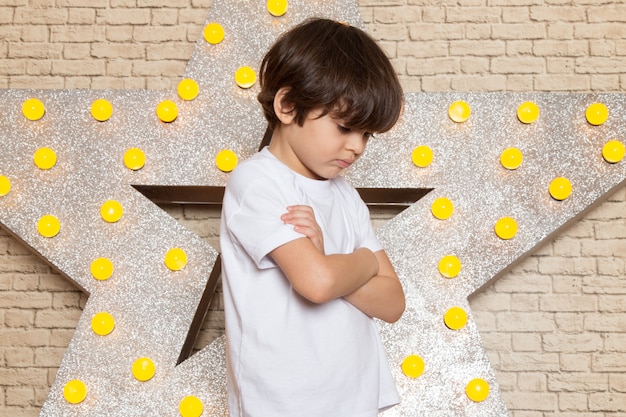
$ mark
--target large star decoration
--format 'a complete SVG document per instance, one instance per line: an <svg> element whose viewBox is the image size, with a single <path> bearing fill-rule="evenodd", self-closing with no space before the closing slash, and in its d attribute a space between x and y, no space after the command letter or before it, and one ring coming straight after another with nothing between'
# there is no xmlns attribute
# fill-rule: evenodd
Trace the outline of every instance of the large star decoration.
<svg viewBox="0 0 626 417"><path fill-rule="evenodd" d="M225 38L215 45L200 38L184 75L198 83L200 94L193 100L183 100L171 91L54 91L8 90L0 92L5 111L0 119L3 135L0 156L0 221L4 227L91 295L41 412L42 416L103 416L176 415L180 404L182 415L227 416L223 337L184 361L191 336L215 287L217 252L158 208L135 188L207 191L224 186L229 174L216 166L215 156L228 149L243 161L255 152L266 125L255 101L257 87L243 88L234 83L234 73L242 66L257 68L263 53L278 35L310 15L325 16L363 27L355 2L291 0L287 13L274 17L263 2L231 2L215 0L207 20L223 26ZM404 114L396 129L371 142L365 156L347 175L352 184L361 189L407 190L434 189L428 195L385 224L378 232L402 281L407 297L407 311L396 325L379 325L403 403L383 414L391 416L504 416L508 415L468 306L467 297L507 270L540 243L559 232L626 180L626 163L619 156L619 141L626 133L626 104L622 94L485 94L449 93L445 94L407 94ZM45 116L31 121L22 114L22 103L35 96L45 105ZM113 115L105 121L96 121L89 111L95 100L104 98L112 104ZM176 103L179 115L173 122L162 122L154 111L164 99ZM139 149L145 156L145 166L130 157L129 149ZM454 102L462 111L448 113Z"/></svg>

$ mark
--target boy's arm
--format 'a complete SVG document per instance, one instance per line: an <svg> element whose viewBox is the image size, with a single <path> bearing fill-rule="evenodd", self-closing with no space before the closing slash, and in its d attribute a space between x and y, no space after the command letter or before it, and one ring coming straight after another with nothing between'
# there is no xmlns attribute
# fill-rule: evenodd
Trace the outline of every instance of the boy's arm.
<svg viewBox="0 0 626 417"><path fill-rule="evenodd" d="M384 250L375 252L379 267L379 271L377 275L355 291L345 296L344 299L352 304L365 314L371 317L375 317L389 323L396 322L401 316L405 308L405 296L400 282Z"/></svg>
<svg viewBox="0 0 626 417"><path fill-rule="evenodd" d="M270 255L281 269L296 291L305 298L315 303L323 303L353 293L378 274L378 263L376 255L368 249L360 248L350 254L340 254L326 255L318 249L308 237L304 237L285 244L273 250Z"/></svg>

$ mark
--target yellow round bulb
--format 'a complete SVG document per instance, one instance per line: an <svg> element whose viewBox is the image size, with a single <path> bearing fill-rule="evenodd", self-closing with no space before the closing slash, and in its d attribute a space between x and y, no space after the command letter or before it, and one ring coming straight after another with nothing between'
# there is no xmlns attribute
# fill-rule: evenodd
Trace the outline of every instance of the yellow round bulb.
<svg viewBox="0 0 626 417"><path fill-rule="evenodd" d="M590 104L586 110L586 119L589 124L597 126L605 123L608 118L609 114L608 108L604 104L600 103L594 103Z"/></svg>
<svg viewBox="0 0 626 417"><path fill-rule="evenodd" d="M433 159L433 151L427 146L422 145L415 148L412 152L411 156L413 163L417 166L422 168L426 167L430 165Z"/></svg>
<svg viewBox="0 0 626 417"><path fill-rule="evenodd" d="M45 112L45 108L42 102L35 98L30 98L23 103L22 108L22 112L25 117L31 121L35 121L40 119L44 116Z"/></svg>
<svg viewBox="0 0 626 417"><path fill-rule="evenodd" d="M179 248L172 248L166 253L164 262L167 267L168 268L173 271L177 271L181 270L186 267L187 261L187 257L186 253L183 249Z"/></svg>
<svg viewBox="0 0 626 417"><path fill-rule="evenodd" d="M485 400L489 395L490 389L489 385L484 379L477 378L470 381L466 386L466 394L469 399L475 402L481 402Z"/></svg>
<svg viewBox="0 0 626 417"><path fill-rule="evenodd" d="M434 217L439 218L437 219L443 220L447 219L452 215L454 211L454 206L450 199L443 197L441 197L436 199L433 203L431 207L431 211Z"/></svg>
<svg viewBox="0 0 626 417"><path fill-rule="evenodd" d="M267 3L267 8L270 14L277 17L283 16L287 11L288 7L288 1L286 0L268 0Z"/></svg>
<svg viewBox="0 0 626 417"><path fill-rule="evenodd" d="M137 148L129 148L124 154L123 158L124 164L128 169L136 171L144 167L146 161L146 157L144 153L141 149Z"/></svg>
<svg viewBox="0 0 626 417"><path fill-rule="evenodd" d="M514 170L518 168L522 165L523 159L523 154L519 149L515 148L506 148L502 153L500 157L500 161L503 167L510 170Z"/></svg>
<svg viewBox="0 0 626 417"><path fill-rule="evenodd" d="M513 218L509 217L502 217L496 222L495 227L495 232L497 236L504 240L508 240L513 238L516 234L518 230L518 226L516 222Z"/></svg>
<svg viewBox="0 0 626 417"><path fill-rule="evenodd" d="M179 406L179 410L181 417L200 417L203 412L204 407L202 401L198 397L194 396L187 396L180 401Z"/></svg>
<svg viewBox="0 0 626 417"><path fill-rule="evenodd" d="M235 74L235 82L240 88L247 89L251 88L255 84L256 80L256 74L254 70L250 67L246 66L241 66L243 67L238 68Z"/></svg>
<svg viewBox="0 0 626 417"><path fill-rule="evenodd" d="M91 327L94 333L101 336L105 336L109 334L113 331L115 326L115 322L113 316L107 312L99 312L92 317L91 323Z"/></svg>
<svg viewBox="0 0 626 417"><path fill-rule="evenodd" d="M203 32L203 36L206 42L213 45L221 43L223 40L225 35L223 27L219 23L211 22L205 26Z"/></svg>
<svg viewBox="0 0 626 417"><path fill-rule="evenodd" d="M618 163L624 158L625 154L625 146L622 142L615 140L611 140L606 143L603 147L602 152L603 157L607 162L612 163Z"/></svg>
<svg viewBox="0 0 626 417"><path fill-rule="evenodd" d="M461 262L460 262L459 258L453 255L448 255L443 257L442 257L439 263L438 268L441 275L447 278L455 278L460 272L462 268Z"/></svg>
<svg viewBox="0 0 626 417"><path fill-rule="evenodd" d="M11 188L11 183L8 177L1 175L0 176L0 197L7 195L10 192Z"/></svg>
<svg viewBox="0 0 626 417"><path fill-rule="evenodd" d="M82 402L86 398L87 392L87 388L84 382L77 380L71 380L64 385L63 391L63 395L67 402L73 404L77 404Z"/></svg>
<svg viewBox="0 0 626 417"><path fill-rule="evenodd" d="M154 362L149 358L145 357L141 357L134 361L132 365L132 374L138 381L145 382L151 379L155 375L156 369Z"/></svg>
<svg viewBox="0 0 626 417"><path fill-rule="evenodd" d="M199 92L199 86L196 81L192 79L187 78L180 81L177 87L177 91L180 98L184 100L189 101L194 100L198 96Z"/></svg>
<svg viewBox="0 0 626 417"><path fill-rule="evenodd" d="M466 121L471 115L471 110L469 104L463 101L455 101L449 106L448 113L450 119L457 123L461 123Z"/></svg>
<svg viewBox="0 0 626 417"><path fill-rule="evenodd" d="M97 99L92 103L91 110L92 115L96 120L101 122L106 121L111 117L113 112L113 108L110 102L104 99Z"/></svg>
<svg viewBox="0 0 626 417"><path fill-rule="evenodd" d="M112 275L114 270L113 263L109 259L102 257L96 259L91 263L90 268L90 272L93 278L97 280L102 281L109 279Z"/></svg>
<svg viewBox="0 0 626 417"><path fill-rule="evenodd" d="M452 330L458 330L462 328L466 325L467 321L467 313L461 308L456 306L451 308L445 313L444 318L445 325Z"/></svg>
<svg viewBox="0 0 626 417"><path fill-rule="evenodd" d="M539 107L533 102L528 101L523 103L518 107L517 112L517 116L519 121L523 123L528 124L533 123L539 117L540 111Z"/></svg>
<svg viewBox="0 0 626 417"><path fill-rule="evenodd" d="M408 355L403 361L401 367L403 372L407 377L412 378L416 378L422 375L424 371L425 367L424 361L420 356L416 355Z"/></svg>
<svg viewBox="0 0 626 417"><path fill-rule="evenodd" d="M47 238L51 238L57 235L60 231L60 222L56 216L48 214L43 216L38 220L37 227L38 231L42 236Z"/></svg>
<svg viewBox="0 0 626 417"><path fill-rule="evenodd" d="M108 200L103 203L101 207L100 213L103 220L110 223L114 223L120 220L123 215L123 209L122 204L115 200Z"/></svg>
<svg viewBox="0 0 626 417"><path fill-rule="evenodd" d="M162 121L166 123L170 123L174 121L178 116L178 110L177 106L173 101L169 100L163 100L157 105L156 112L158 118Z"/></svg>
<svg viewBox="0 0 626 417"><path fill-rule="evenodd" d="M46 170L50 169L55 166L57 161L57 157L55 151L50 148L46 147L42 147L37 150L34 154L34 162L37 167L42 170Z"/></svg>
<svg viewBox="0 0 626 417"><path fill-rule="evenodd" d="M549 186L549 192L553 199L561 201L567 199L571 194L572 190L572 186L570 182L567 178L562 177L558 177L553 179Z"/></svg>
<svg viewBox="0 0 626 417"><path fill-rule="evenodd" d="M231 172L236 166L238 162L237 154L230 150L226 149L219 152L216 156L215 161L216 165L221 171L226 172Z"/></svg>

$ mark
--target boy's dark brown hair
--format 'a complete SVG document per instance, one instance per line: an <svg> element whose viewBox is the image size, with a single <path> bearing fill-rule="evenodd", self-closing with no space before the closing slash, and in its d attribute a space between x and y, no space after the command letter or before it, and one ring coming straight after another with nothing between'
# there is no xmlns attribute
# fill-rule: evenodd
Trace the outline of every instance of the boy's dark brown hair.
<svg viewBox="0 0 626 417"><path fill-rule="evenodd" d="M311 109L324 108L322 116L329 113L334 117L342 119L347 127L372 133L385 132L392 128L399 118L403 104L403 92L393 67L384 53L370 36L359 29L332 20L315 18L304 22L282 35L264 57L260 70L260 80L261 90L258 96L270 129L275 129L280 123L274 111L273 102L278 90L284 87L288 89L284 99L293 109L296 121L301 127Z"/></svg>

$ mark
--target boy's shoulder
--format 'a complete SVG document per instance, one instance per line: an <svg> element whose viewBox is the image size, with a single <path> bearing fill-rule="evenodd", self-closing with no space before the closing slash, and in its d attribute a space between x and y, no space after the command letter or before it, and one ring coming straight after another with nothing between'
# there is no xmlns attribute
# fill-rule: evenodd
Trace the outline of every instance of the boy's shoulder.
<svg viewBox="0 0 626 417"><path fill-rule="evenodd" d="M288 170L274 157L265 148L239 164L230 174L227 187L247 188L255 183L269 181L273 182L278 178L288 175Z"/></svg>

